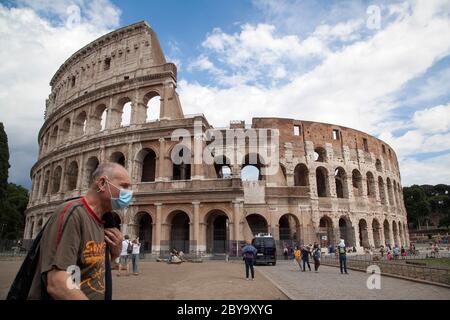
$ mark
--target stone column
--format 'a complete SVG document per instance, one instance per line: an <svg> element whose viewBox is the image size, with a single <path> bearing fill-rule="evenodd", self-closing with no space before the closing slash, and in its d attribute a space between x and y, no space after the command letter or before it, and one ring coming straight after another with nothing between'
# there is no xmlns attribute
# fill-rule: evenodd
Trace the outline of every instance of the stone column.
<svg viewBox="0 0 450 320"><path fill-rule="evenodd" d="M83 152L80 156L79 167L77 181L76 188L77 190L81 190L83 187L84 169L84 154Z"/></svg>
<svg viewBox="0 0 450 320"><path fill-rule="evenodd" d="M200 251L205 251L205 248L201 248L200 245L200 234L199 229L200 225L200 201L194 201L192 202L194 215L193 222L193 240L197 243L190 250L195 252L197 253Z"/></svg>
<svg viewBox="0 0 450 320"><path fill-rule="evenodd" d="M133 161L134 157L133 152L133 145L132 143L128 143L127 153L126 160L126 168L131 177L133 176L133 171L134 173L133 166Z"/></svg>
<svg viewBox="0 0 450 320"><path fill-rule="evenodd" d="M167 181L168 179L165 175L165 168L166 164L165 157L165 139L163 138L159 138L159 149L158 156L157 169L158 167L156 178L155 176L155 181Z"/></svg>
<svg viewBox="0 0 450 320"><path fill-rule="evenodd" d="M369 245L371 247L375 247L374 242L374 237L373 232L372 221L366 221L367 227L367 233Z"/></svg>
<svg viewBox="0 0 450 320"><path fill-rule="evenodd" d="M194 139L193 150L193 162L192 167L193 171L192 180L204 179L203 172L203 140L201 135L195 135L193 141Z"/></svg>
<svg viewBox="0 0 450 320"><path fill-rule="evenodd" d="M335 198L337 197L335 179L335 175L333 170L328 170L328 167L327 169L329 173L327 179L328 179L329 189L329 196Z"/></svg>
<svg viewBox="0 0 450 320"><path fill-rule="evenodd" d="M152 242L152 252L159 254L161 250L161 244L162 218L162 208L163 204L161 203L153 203L156 207L156 211L155 232L155 240L153 244Z"/></svg>
<svg viewBox="0 0 450 320"><path fill-rule="evenodd" d="M242 213L241 200L234 200L232 201L233 205L233 221L234 239L232 240L241 240L243 239L242 235L240 231L240 222L242 217Z"/></svg>

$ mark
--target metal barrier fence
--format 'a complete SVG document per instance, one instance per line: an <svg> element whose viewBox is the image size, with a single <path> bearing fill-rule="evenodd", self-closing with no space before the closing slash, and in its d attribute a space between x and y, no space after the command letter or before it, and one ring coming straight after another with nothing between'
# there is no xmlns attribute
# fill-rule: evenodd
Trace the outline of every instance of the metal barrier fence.
<svg viewBox="0 0 450 320"><path fill-rule="evenodd" d="M436 283L443 284L450 286L450 268L446 268L432 267L417 265L402 263L398 261L382 261L370 259L366 256L347 256L347 267L357 269L365 272L369 266L376 265L380 268L381 273L401 276L406 278L423 280ZM320 262L325 265L339 266L339 258L335 256L329 256L323 255Z"/></svg>

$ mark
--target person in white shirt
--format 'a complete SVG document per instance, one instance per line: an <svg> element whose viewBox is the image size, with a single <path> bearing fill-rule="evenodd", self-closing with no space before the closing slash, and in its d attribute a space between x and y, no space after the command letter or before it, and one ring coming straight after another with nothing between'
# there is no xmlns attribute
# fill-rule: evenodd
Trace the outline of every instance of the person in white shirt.
<svg viewBox="0 0 450 320"><path fill-rule="evenodd" d="M139 242L139 238L135 238L137 239L133 240L132 260L133 271L133 275L138 275L139 273L138 263L139 261L140 248L141 244Z"/></svg>
<svg viewBox="0 0 450 320"><path fill-rule="evenodd" d="M121 276L121 270L123 266L125 268L127 272L127 276L131 275L130 274L129 266L130 258L129 247L131 244L131 242L128 235L125 235L124 238L125 238L122 242L122 248L120 256L118 272L117 276Z"/></svg>

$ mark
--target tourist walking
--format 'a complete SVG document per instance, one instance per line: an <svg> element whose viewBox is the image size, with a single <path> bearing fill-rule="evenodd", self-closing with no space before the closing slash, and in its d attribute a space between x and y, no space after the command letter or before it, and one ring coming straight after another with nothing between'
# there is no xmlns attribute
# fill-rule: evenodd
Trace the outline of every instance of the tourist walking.
<svg viewBox="0 0 450 320"><path fill-rule="evenodd" d="M316 273L318 273L319 265L320 267L321 250L317 243L316 243L313 250L312 255L314 262L314 268Z"/></svg>
<svg viewBox="0 0 450 320"><path fill-rule="evenodd" d="M340 243L338 245L339 261L340 267L340 271L342 275L345 271L345 274L348 274L346 266L346 248L345 244L344 239L340 239Z"/></svg>
<svg viewBox="0 0 450 320"><path fill-rule="evenodd" d="M246 280L250 280L249 275L249 269L251 273L251 280L254 280L254 265L257 252L257 249L252 245L250 240L246 240L247 244L242 248L243 257L245 264Z"/></svg>
<svg viewBox="0 0 450 320"><path fill-rule="evenodd" d="M301 264L301 251L298 246L296 246L294 252L294 258L299 266L301 272L302 269Z"/></svg>
<svg viewBox="0 0 450 320"><path fill-rule="evenodd" d="M135 238L137 239L133 240L132 259L132 263L133 275L139 275L139 257L141 244L139 242L139 238Z"/></svg>
<svg viewBox="0 0 450 320"><path fill-rule="evenodd" d="M303 266L303 270L301 271L305 272L306 270L306 263L310 272L311 270L311 268L309 262L309 256L312 254L307 246L302 246L301 253L301 258Z"/></svg>

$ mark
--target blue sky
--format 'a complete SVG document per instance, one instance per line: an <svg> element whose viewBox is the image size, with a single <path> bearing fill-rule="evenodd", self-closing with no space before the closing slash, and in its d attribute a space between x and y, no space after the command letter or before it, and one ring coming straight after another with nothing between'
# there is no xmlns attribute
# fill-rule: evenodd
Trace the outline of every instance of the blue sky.
<svg viewBox="0 0 450 320"><path fill-rule="evenodd" d="M182 1L34 0L0 1L0 59L5 62L0 67L0 121L4 122L9 139L11 158L10 181L30 187L29 170L37 158L37 133L43 122L43 112L50 89L48 82L61 63L79 48L107 32L141 20L146 20L156 32L167 58L178 65L178 90L185 113L203 113L214 126L226 126L230 120L247 120L259 116L276 116L333 123L359 129L383 139L393 147L399 159L403 185L450 183L450 1L269 1L211 1L202 0ZM75 26L69 27L66 22L73 6L79 9L80 19ZM377 24L377 11L380 19Z"/></svg>

